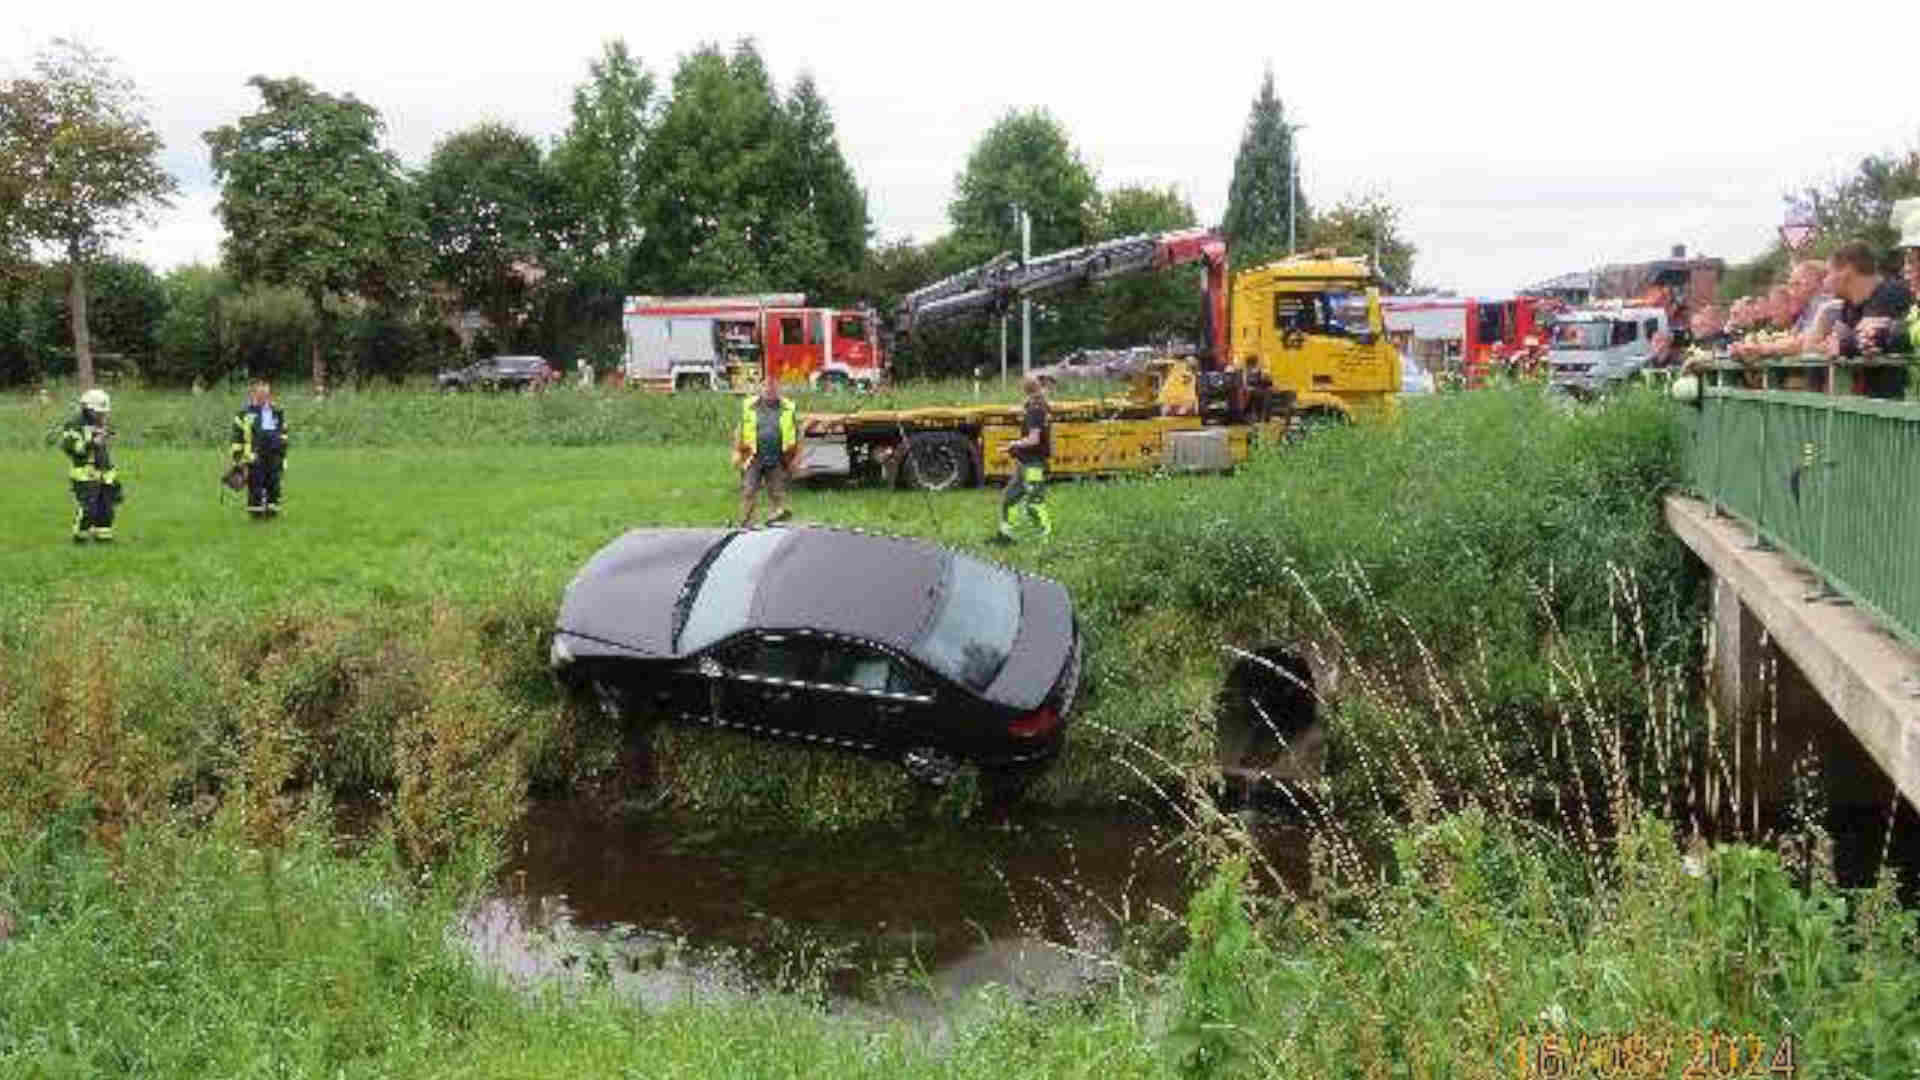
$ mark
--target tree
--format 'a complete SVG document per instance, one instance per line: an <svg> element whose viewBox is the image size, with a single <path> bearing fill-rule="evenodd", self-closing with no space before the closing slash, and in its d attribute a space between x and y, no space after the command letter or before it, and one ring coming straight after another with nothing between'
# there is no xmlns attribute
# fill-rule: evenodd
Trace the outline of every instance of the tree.
<svg viewBox="0 0 1920 1080"><path fill-rule="evenodd" d="M1413 263L1417 248L1398 232L1401 210L1378 191L1347 197L1332 209L1314 219L1310 227L1311 246L1333 248L1339 254L1364 255L1373 260L1387 291L1397 293L1410 291L1413 284Z"/></svg>
<svg viewBox="0 0 1920 1080"><path fill-rule="evenodd" d="M143 105L131 81L117 74L109 57L78 43L59 38L35 60L35 77L14 78L0 87L0 250L16 260L24 244L38 242L54 246L66 260L70 328L77 376L82 386L93 386L94 375L88 311L88 270L111 242L144 222L178 190L176 180L158 163L163 143L142 113Z"/></svg>
<svg viewBox="0 0 1920 1080"><path fill-rule="evenodd" d="M589 64L589 79L573 90L570 125L549 154L549 166L558 186L558 205L565 207L563 220L553 223L574 261L609 260L624 274L644 232L647 191L647 150L655 121L654 78L630 53L623 39L615 38L605 42L600 59Z"/></svg>
<svg viewBox="0 0 1920 1080"><path fill-rule="evenodd" d="M860 189L840 149L831 112L810 74L800 75L781 110L782 149L773 162L780 171L779 189L788 207L768 257L776 280L789 281L819 302L850 301L852 279L862 265L870 235L866 193Z"/></svg>
<svg viewBox="0 0 1920 1080"><path fill-rule="evenodd" d="M418 214L396 157L378 144L383 127L378 110L348 95L338 97L320 92L302 79L254 77L248 82L262 94L262 108L237 122L205 133L221 192L218 210L227 234L223 250L227 264L241 279L296 289L312 304L311 369L316 392L324 392L328 372L324 350L333 321L325 301L330 297L356 297L377 302L393 299L409 287L420 259Z"/></svg>
<svg viewBox="0 0 1920 1080"><path fill-rule="evenodd" d="M655 189L641 245L640 276L662 292L757 291L777 284L766 271L766 256L776 241L776 225L781 224L778 159L782 150L780 109L770 77L751 41L742 40L728 56L709 43L682 59L674 74L671 99L662 114L648 150Z"/></svg>
<svg viewBox="0 0 1920 1080"><path fill-rule="evenodd" d="M486 123L445 138L436 147L418 181L432 276L452 290L463 306L477 308L503 333L517 324L547 248L541 224L552 202L538 144L531 138L499 123Z"/></svg>
<svg viewBox="0 0 1920 1080"><path fill-rule="evenodd" d="M1064 128L1046 109L1010 110L976 142L957 181L947 212L954 229L956 252L968 263L984 260L1001 251L1020 252L1020 234L1013 207L1023 207L1031 217L1031 249L1035 255L1086 244L1093 236L1098 191L1093 174L1070 143Z"/></svg>
<svg viewBox="0 0 1920 1080"><path fill-rule="evenodd" d="M233 290L231 281L221 269L195 263L174 268L162 279L167 298L166 310L156 333L157 357L148 370L149 378L184 385L198 379L208 385L226 373L222 305Z"/></svg>
<svg viewBox="0 0 1920 1080"><path fill-rule="evenodd" d="M1197 348L1201 324L1202 296L1194 270L1147 271L1112 279L1098 286L1100 312L1099 343L1111 348L1148 344L1177 343ZM1097 217L1097 235L1100 240L1193 227L1197 220L1192 206L1173 189L1126 186L1106 193L1101 199Z"/></svg>
<svg viewBox="0 0 1920 1080"><path fill-rule="evenodd" d="M1283 106L1275 94L1273 74L1269 66L1252 105L1236 157L1223 229L1234 265L1244 267L1258 266L1288 252L1289 224L1297 217L1299 238L1303 238L1309 214L1304 198L1294 193L1290 210L1290 192L1294 185L1293 128L1286 123Z"/></svg>
<svg viewBox="0 0 1920 1080"><path fill-rule="evenodd" d="M1020 231L1013 209L1017 204L1031 216L1031 253L1036 256L1086 244L1094 238L1099 194L1093 174L1074 147L1061 124L1044 108L1008 111L976 142L957 180L948 211L953 230L935 246L943 274L977 264L1001 252L1020 252ZM1055 295L1033 305L1033 352L1036 359L1094 340L1098 333L1098 306L1081 295ZM966 319L940 335L950 343L950 368L999 367L998 327L982 319Z"/></svg>
<svg viewBox="0 0 1920 1080"><path fill-rule="evenodd" d="M1887 273L1897 272L1899 263L1897 226L1890 220L1891 204L1896 200L1920 195L1920 148L1902 152L1870 155L1862 159L1854 173L1822 188L1806 188L1801 198L1813 211L1817 232L1811 253L1824 256L1847 241L1863 241L1877 252Z"/></svg>

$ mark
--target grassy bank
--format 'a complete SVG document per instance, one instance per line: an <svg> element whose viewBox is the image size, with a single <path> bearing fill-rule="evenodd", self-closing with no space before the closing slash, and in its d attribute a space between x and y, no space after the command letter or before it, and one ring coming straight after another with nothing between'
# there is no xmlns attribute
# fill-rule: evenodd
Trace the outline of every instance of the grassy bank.
<svg viewBox="0 0 1920 1080"><path fill-rule="evenodd" d="M1169 972L1126 967L1092 1000L1000 1008L944 1046L910 1030L825 1015L806 995L644 1014L599 989L529 996L498 986L449 941L447 925L488 878L499 842L530 789L600 787L717 812L819 827L925 812L896 769L687 731L662 736L645 789L626 784L633 751L617 732L562 709L543 671L542 638L560 590L589 553L629 524L717 524L733 510L731 474L705 430L575 447L537 413L561 398L366 399L363 445L299 445L287 474L288 516L260 526L217 499L218 440L150 432L126 441L123 543L74 548L57 456L37 445L0 453L0 907L0 1073L27 1075L549 1076L554 1074L944 1076L1522 1075L1547 1038L1637 1034L1677 1048L1662 1075L1680 1075L1694 1031L1759 1036L1770 1051L1791 1033L1805 1075L1907 1075L1920 1063L1916 918L1881 888L1847 893L1823 881L1817 859L1684 843L1663 823L1713 760L1689 701L1698 661L1698 585L1656 514L1675 456L1665 403L1646 395L1568 413L1523 390L1417 402L1394 427L1330 431L1301 447L1263 453L1232 477L1142 478L1055 486L1056 543L1005 556L1069 585L1096 646L1071 751L1034 794L1043 803L1101 802L1153 782L1187 815L1197 883L1182 962ZM1313 882L1291 889L1191 787L1208 772L1214 697L1237 649L1276 644L1313 659L1331 722L1336 778L1311 813ZM798 495L801 517L983 547L996 496L823 489ZM329 796L374 791L385 803L383 832L355 854L336 847L325 810ZM143 407L217 428L227 408L180 396ZM456 439L466 407L523 425Z"/></svg>
<svg viewBox="0 0 1920 1080"><path fill-rule="evenodd" d="M52 453L0 454L7 513L0 524L13 586L0 606L10 721L0 736L16 760L35 761L72 731L134 732L151 758L135 770L161 799L210 790L244 738L232 702L257 702L294 780L346 789L399 783L412 722L446 727L418 737L476 742L465 750L550 787L621 778L622 738L563 710L544 675L542 638L563 585L596 548L632 524L720 524L734 511L733 476L713 442L684 440L668 445L299 447L289 461L287 516L268 525L249 521L217 488L218 451L127 446L121 458L130 493L115 548L74 547L63 537L69 503ZM1435 699L1435 673L1472 696L1475 724L1516 761L1571 698L1555 668L1571 655L1593 666L1588 704L1641 716L1648 667L1686 662L1694 598L1678 545L1658 529L1653 495L1671 476L1672 444L1663 404L1650 397L1570 415L1522 391L1420 402L1396 427L1336 430L1299 448L1263 451L1234 477L1150 477L1054 486L1060 535L1052 547L990 553L1059 579L1072 590L1095 648L1072 750L1035 793L1043 802L1097 802L1211 754L1213 701L1234 649L1277 643L1356 678L1329 700L1339 732L1365 733L1368 718ZM660 736L656 794L688 804L834 823L900 812L915 796L894 769L697 733ZM997 500L991 490L925 494L829 487L798 496L801 518L909 534L982 550ZM1636 659L1612 647L1630 583L1648 645Z"/></svg>

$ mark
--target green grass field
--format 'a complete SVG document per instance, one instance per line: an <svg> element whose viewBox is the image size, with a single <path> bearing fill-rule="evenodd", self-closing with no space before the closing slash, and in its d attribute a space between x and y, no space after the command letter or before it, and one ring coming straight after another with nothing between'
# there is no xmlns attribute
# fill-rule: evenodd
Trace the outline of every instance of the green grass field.
<svg viewBox="0 0 1920 1080"><path fill-rule="evenodd" d="M1684 865L1644 760L1651 730L1698 744L1699 581L1657 517L1679 451L1667 404L1647 394L1569 413L1522 389L1421 401L1393 427L1327 431L1300 448L1264 451L1232 477L1147 477L1053 486L1058 538L1050 548L989 549L995 492L915 493L828 488L795 494L800 519L941 539L1058 578L1071 589L1095 649L1067 755L1032 795L1041 804L1100 803L1160 782L1188 815L1197 885L1184 958L1170 971L1132 971L1093 1001L1002 1007L944 1049L903 1030L847 1024L796 998L643 1014L604 995L525 997L488 981L448 946L446 923L495 867L499 841L535 791L624 789L623 733L562 707L545 672L543 641L561 590L585 557L630 524L720 524L736 510L723 399L577 394L471 396L371 393L289 405L296 432L281 520L259 524L217 497L227 401L131 391L115 398L128 493L115 546L73 546L61 459L40 441L61 408L11 399L0 462L0 1075L635 1076L1512 1075L1516 1047L1548 1031L1795 1033L1808 1075L1908 1075L1920 1060L1916 918L1887 892L1843 893L1766 853L1733 846ZM1266 874L1234 823L1183 792L1211 761L1212 707L1233 648L1275 643L1322 657L1340 679L1328 702L1336 773L1314 831L1314 887L1291 896ZM655 739L654 794L682 805L806 830L919 813L929 828L966 827L964 801L929 809L894 767L680 730ZM370 790L388 809L379 838L355 855L332 843L327 802ZM1610 793L1604 804L1538 819L1529 810L1578 789ZM923 403L971 390L949 385L901 393Z"/></svg>

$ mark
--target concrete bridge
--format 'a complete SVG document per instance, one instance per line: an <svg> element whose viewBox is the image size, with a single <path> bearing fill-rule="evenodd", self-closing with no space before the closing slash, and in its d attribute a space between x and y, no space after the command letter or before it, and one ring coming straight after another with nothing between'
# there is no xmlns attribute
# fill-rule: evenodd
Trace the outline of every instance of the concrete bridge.
<svg viewBox="0 0 1920 1080"><path fill-rule="evenodd" d="M1861 802L1887 798L1888 784L1912 807L1920 810L1920 405L1845 395L1709 386L1688 416L1686 471L1692 494L1667 497L1666 522L1713 573L1712 687L1720 715L1735 723L1766 711L1782 719L1749 761L1759 787L1776 796L1791 764L1810 748L1821 752L1830 792Z"/></svg>

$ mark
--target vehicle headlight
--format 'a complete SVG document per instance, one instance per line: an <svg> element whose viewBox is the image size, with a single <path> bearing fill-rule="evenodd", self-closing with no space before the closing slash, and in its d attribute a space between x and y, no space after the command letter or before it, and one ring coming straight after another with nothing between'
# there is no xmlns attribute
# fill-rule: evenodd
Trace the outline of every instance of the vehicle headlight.
<svg viewBox="0 0 1920 1080"><path fill-rule="evenodd" d="M549 657L550 666L554 668L563 667L573 662L574 657L561 635L556 632L551 641Z"/></svg>

